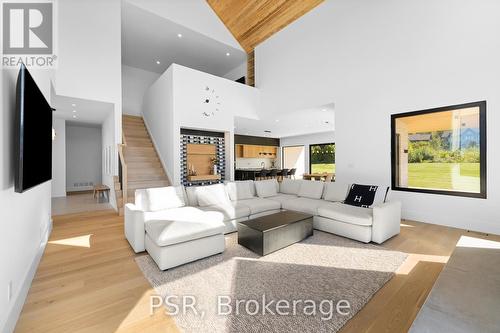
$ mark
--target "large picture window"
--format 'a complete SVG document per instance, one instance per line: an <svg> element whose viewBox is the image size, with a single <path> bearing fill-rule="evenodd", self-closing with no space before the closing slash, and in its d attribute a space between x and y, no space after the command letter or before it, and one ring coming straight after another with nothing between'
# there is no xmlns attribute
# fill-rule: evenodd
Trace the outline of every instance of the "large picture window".
<svg viewBox="0 0 500 333"><path fill-rule="evenodd" d="M321 173L331 173L335 174L335 143L328 143L326 144L311 144L309 147L310 174Z"/></svg>
<svg viewBox="0 0 500 333"><path fill-rule="evenodd" d="M391 120L392 136L392 188L396 190L486 198L486 101L400 114L393 115Z"/></svg>

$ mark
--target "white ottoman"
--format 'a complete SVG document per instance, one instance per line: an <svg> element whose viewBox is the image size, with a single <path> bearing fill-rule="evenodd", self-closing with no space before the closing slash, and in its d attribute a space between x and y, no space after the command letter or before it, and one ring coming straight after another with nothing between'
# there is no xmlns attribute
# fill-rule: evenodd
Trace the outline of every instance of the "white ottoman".
<svg viewBox="0 0 500 333"><path fill-rule="evenodd" d="M156 220L151 220L146 223L145 247L147 251L157 264L160 269L164 270L190 262L223 252L225 249L225 241L224 237L225 223L217 221L205 222L198 221L194 222L182 221Z"/></svg>

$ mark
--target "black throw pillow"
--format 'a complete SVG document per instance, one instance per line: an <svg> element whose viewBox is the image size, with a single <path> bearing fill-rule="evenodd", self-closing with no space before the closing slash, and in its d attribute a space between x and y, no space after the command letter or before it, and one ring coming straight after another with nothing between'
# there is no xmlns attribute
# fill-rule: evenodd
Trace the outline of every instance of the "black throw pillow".
<svg viewBox="0 0 500 333"><path fill-rule="evenodd" d="M376 205L384 203L389 189L388 187L377 186L373 185L368 185L352 184L350 188L349 192L344 202L346 204L359 207L370 208Z"/></svg>

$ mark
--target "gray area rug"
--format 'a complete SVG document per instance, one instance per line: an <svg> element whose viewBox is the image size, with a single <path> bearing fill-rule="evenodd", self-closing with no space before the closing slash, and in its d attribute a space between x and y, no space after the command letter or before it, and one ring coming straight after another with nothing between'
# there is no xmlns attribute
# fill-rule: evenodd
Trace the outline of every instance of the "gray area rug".
<svg viewBox="0 0 500 333"><path fill-rule="evenodd" d="M169 302L181 305L181 296L188 295L196 300L196 312L190 310L173 316L179 329L186 332L336 332L365 305L379 289L393 277L394 273L407 257L405 253L387 250L382 247L358 242L315 230L312 237L266 256L262 257L237 244L237 233L226 235L226 250L223 254L217 255L165 271L160 271L149 255L137 257L136 262L151 284L162 297L171 296ZM340 309L348 315L336 313L336 304L345 305L341 300L349 301L350 309ZM279 300L282 307L278 310Z"/></svg>

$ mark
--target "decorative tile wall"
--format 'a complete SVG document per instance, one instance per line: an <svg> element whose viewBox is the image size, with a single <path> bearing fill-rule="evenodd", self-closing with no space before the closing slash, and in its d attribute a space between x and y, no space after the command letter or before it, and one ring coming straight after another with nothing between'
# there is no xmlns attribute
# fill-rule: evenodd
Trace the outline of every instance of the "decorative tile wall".
<svg viewBox="0 0 500 333"><path fill-rule="evenodd" d="M180 150L181 172L181 181L184 186L195 186L215 184L223 182L225 180L226 170L225 141L224 137L192 135L181 134ZM216 146L217 162L218 160L217 167L218 172L221 176L221 180L203 181L187 181L188 174L187 155L187 144L212 144Z"/></svg>

